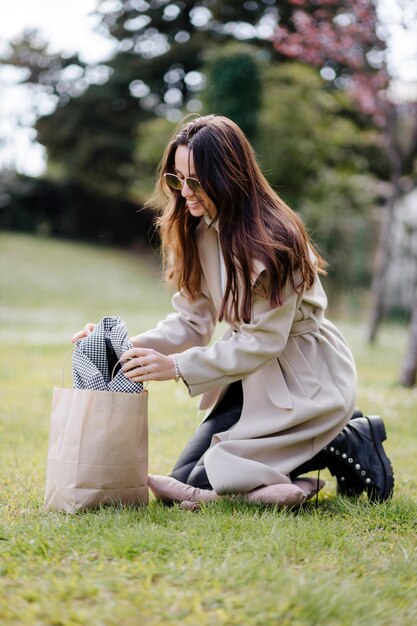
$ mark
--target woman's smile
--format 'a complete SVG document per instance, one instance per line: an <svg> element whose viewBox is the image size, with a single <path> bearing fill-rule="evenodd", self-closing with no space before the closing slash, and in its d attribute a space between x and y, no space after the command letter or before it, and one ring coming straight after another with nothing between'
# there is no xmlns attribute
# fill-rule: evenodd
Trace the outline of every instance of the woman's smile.
<svg viewBox="0 0 417 626"><path fill-rule="evenodd" d="M187 206L189 209L193 209L202 205L201 204L198 200L187 200Z"/></svg>

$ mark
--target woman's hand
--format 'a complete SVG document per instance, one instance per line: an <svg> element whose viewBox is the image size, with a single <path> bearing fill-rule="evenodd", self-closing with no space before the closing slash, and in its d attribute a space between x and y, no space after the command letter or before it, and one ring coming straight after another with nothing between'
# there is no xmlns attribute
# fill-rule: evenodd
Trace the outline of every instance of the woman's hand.
<svg viewBox="0 0 417 626"><path fill-rule="evenodd" d="M132 348L124 353L120 359L124 364L121 369L127 377L134 382L161 381L175 379L175 369L173 361L170 357L162 354L152 349L138 348Z"/></svg>
<svg viewBox="0 0 417 626"><path fill-rule="evenodd" d="M96 325L92 323L87 323L84 329L85 330L80 331L73 336L71 340L72 343L76 343L77 340L87 337L95 329Z"/></svg>

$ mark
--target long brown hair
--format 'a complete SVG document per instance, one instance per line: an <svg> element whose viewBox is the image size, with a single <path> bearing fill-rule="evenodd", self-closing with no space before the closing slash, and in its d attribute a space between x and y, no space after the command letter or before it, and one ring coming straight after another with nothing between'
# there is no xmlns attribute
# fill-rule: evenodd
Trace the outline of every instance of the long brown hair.
<svg viewBox="0 0 417 626"><path fill-rule="evenodd" d="M226 269L227 281L219 318L234 318L248 322L252 316L251 279L254 258L265 266L269 279L270 290L268 296L271 306L280 306L283 301L283 290L288 281L297 294L312 286L316 272L324 273L325 263L313 246L302 221L272 189L258 166L253 149L239 127L231 120L223 116L207 115L188 122L177 130L167 147L159 167L156 191L149 204L164 209L157 221L160 230L166 279L192 299L200 290L202 271L198 253L195 232L201 218L193 217L186 208L186 202L180 192L170 189L166 184L163 174L174 171L176 150L178 146L187 146L193 154L195 173L205 192L218 210L213 222L218 222L219 238ZM309 248L316 258L311 259Z"/></svg>

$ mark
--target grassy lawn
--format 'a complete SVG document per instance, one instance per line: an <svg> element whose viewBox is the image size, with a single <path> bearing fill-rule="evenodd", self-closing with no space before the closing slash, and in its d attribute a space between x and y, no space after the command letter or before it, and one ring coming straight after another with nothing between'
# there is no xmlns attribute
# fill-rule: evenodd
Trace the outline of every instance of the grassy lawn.
<svg viewBox="0 0 417 626"><path fill-rule="evenodd" d="M158 259L137 257L117 250L0 233L0 383L0 625L103 626L152 626L162 624L261 626L286 625L406 626L417 623L416 499L417 487L417 389L405 390L395 386L408 335L402 327L384 327L377 347L370 348L364 343L365 327L346 321L339 324L356 354L359 376L359 406L367 412L384 415L388 433L386 449L394 465L396 480L395 498L382 505L370 506L365 497L353 501L336 497L334 480L326 474L327 484L320 496L317 510L312 503L293 513L227 500L207 506L197 513L160 505L152 500L147 508L108 508L70 516L42 510L49 416L52 388L61 385L62 364L73 332L106 315L121 314L133 334L147 329L170 310L169 296L160 279ZM170 382L150 385L150 472L167 473L199 420L196 399L190 399L182 386Z"/></svg>

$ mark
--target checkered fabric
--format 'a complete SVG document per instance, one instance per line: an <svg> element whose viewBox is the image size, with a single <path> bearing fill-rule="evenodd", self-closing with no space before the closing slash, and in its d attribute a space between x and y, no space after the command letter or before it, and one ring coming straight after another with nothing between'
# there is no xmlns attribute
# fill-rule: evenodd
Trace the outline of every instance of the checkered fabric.
<svg viewBox="0 0 417 626"><path fill-rule="evenodd" d="M73 388L92 389L118 392L139 393L143 392L143 384L130 381L120 369L112 380L112 373L109 369L106 348L106 339L110 340L118 360L126 350L133 348L133 344L129 340L127 327L122 319L118 316L103 318L93 331L86 337L77 341L74 349L72 362L73 366Z"/></svg>

